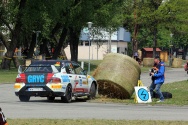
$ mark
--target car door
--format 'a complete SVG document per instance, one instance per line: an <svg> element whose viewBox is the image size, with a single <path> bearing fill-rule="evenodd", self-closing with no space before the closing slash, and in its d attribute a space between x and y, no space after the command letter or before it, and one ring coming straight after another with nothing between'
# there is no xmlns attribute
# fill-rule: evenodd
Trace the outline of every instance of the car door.
<svg viewBox="0 0 188 125"><path fill-rule="evenodd" d="M79 80L76 74L75 73L73 66L71 62L67 62L65 65L65 69L67 74L64 74L61 76L65 78L61 78L65 81L62 82L68 82L66 80L69 80L70 84L71 82L72 88L73 93L74 92L77 85L79 81Z"/></svg>
<svg viewBox="0 0 188 125"><path fill-rule="evenodd" d="M77 91L84 92L88 92L88 83L86 73L85 75L84 71L80 66L80 65L75 62L72 62L74 69L75 73L78 77L79 83L77 86L76 91L79 92Z"/></svg>

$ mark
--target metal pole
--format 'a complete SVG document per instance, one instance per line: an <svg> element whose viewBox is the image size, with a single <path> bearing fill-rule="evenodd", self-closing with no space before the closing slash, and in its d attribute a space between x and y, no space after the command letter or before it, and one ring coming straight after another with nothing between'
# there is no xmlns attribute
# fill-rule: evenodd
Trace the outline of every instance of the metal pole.
<svg viewBox="0 0 188 125"><path fill-rule="evenodd" d="M93 23L91 22L86 23L88 24L89 34L89 57L88 70L88 74L90 74L90 46L91 40L90 42L91 32L91 28Z"/></svg>
<svg viewBox="0 0 188 125"><path fill-rule="evenodd" d="M89 33L89 57L88 70L88 74L90 74L90 31Z"/></svg>
<svg viewBox="0 0 188 125"><path fill-rule="evenodd" d="M173 34L171 32L170 36L171 38L170 44L171 42L170 49L170 54L169 52L170 56L170 66L172 66L172 49L173 45L172 44L172 40Z"/></svg>

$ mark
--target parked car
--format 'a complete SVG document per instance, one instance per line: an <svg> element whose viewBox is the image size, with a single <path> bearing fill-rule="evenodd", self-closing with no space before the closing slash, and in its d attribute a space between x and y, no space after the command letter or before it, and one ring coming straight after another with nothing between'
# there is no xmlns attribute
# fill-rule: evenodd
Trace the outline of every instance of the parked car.
<svg viewBox="0 0 188 125"><path fill-rule="evenodd" d="M58 60L45 60L41 61L32 61L30 65L27 68L26 66L24 71L21 70L25 67L19 65L18 73L14 87L16 96L18 96L21 102L22 101L29 101L31 96L47 97L47 99L51 101L55 99L55 97L61 97L61 100L68 103L71 102L72 98L85 97L87 97L87 99L90 99L95 97L97 92L97 82L92 76L88 75L87 75L86 71L82 69L78 63L72 61Z"/></svg>

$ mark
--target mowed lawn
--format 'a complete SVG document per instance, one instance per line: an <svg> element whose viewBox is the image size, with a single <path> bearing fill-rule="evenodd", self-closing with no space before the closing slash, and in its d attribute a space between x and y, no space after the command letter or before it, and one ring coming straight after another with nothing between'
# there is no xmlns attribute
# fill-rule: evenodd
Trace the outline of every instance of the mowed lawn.
<svg viewBox="0 0 188 125"><path fill-rule="evenodd" d="M14 83L17 75L18 74L17 69L14 68L10 70L4 70L0 69L0 83Z"/></svg>
<svg viewBox="0 0 188 125"><path fill-rule="evenodd" d="M188 125L188 121L150 121L144 121L136 120L132 121L124 120L100 120L96 119L86 120L80 119L82 120L60 119L8 119L8 121L9 125Z"/></svg>

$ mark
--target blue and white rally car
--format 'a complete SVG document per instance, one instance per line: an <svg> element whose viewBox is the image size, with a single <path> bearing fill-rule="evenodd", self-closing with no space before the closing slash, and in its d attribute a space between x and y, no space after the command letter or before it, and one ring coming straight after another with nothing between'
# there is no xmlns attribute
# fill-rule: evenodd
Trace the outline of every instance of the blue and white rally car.
<svg viewBox="0 0 188 125"><path fill-rule="evenodd" d="M58 60L46 60L42 61L32 61L30 65L24 68L26 69L22 73L22 66L19 66L18 73L14 87L16 96L18 96L21 102L22 101L29 101L31 96L47 97L47 99L52 101L53 100L57 97L61 97L61 100L68 103L71 102L72 98L76 98L86 96L88 100L89 99L93 98L96 96L97 90L97 83L95 79L91 76L86 73L80 66L78 63L72 61Z"/></svg>

